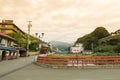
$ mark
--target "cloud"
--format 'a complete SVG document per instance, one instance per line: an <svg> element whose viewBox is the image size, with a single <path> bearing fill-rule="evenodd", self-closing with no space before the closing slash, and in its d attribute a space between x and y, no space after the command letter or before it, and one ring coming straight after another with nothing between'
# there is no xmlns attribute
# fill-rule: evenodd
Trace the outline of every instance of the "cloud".
<svg viewBox="0 0 120 80"><path fill-rule="evenodd" d="M40 34L43 32L46 34L46 41L55 40L67 41L71 42L76 41L77 38L89 33L99 26L105 26L109 31L110 32L114 31L120 28L120 22L119 24L120 18L120 5L119 0L4 0L0 0L0 3L3 5L0 5L1 8L0 13L0 20L5 19L12 19L14 20L16 25L22 29L23 31L27 32L27 28L28 20L31 20L32 22L33 27L31 29L31 34L35 34L36 32Z"/></svg>

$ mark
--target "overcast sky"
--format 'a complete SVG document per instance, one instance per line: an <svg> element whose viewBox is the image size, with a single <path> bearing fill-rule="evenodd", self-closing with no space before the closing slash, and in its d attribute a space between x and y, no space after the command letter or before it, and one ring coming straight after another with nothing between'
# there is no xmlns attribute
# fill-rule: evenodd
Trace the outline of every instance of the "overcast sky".
<svg viewBox="0 0 120 80"><path fill-rule="evenodd" d="M91 32L97 27L102 26L106 28L109 32L113 32L119 29L120 29L120 0L0 0L0 20L6 19L9 20L14 20L14 22L19 28L25 32L27 32L27 28L28 22L26 21L32 21L32 23L31 34L40 33L38 34L45 33L43 40L47 41L62 41L71 43L72 42L76 41L78 37L81 37Z"/></svg>

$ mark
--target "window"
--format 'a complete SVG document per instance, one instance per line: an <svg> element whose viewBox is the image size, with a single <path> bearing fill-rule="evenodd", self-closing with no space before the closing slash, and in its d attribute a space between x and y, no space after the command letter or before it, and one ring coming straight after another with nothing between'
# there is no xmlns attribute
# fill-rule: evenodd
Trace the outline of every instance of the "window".
<svg viewBox="0 0 120 80"><path fill-rule="evenodd" d="M11 46L11 41L9 40L8 39L7 46Z"/></svg>

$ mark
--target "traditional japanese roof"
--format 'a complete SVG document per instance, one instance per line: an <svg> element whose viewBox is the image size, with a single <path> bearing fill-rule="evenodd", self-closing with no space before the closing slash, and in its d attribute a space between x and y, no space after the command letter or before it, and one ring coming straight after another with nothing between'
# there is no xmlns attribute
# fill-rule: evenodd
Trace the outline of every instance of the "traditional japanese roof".
<svg viewBox="0 0 120 80"><path fill-rule="evenodd" d="M11 40L15 41L15 39L9 36L8 35L1 32L0 31L0 36Z"/></svg>

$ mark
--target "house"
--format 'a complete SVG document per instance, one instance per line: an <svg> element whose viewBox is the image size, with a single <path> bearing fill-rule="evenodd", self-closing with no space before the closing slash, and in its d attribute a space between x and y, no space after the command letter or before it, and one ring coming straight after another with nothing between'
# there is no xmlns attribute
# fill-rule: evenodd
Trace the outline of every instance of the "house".
<svg viewBox="0 0 120 80"><path fill-rule="evenodd" d="M40 54L48 54L53 52L52 47L53 46L48 43L44 42L41 44L40 45L39 49L40 47L39 51L40 49Z"/></svg>
<svg viewBox="0 0 120 80"><path fill-rule="evenodd" d="M18 54L18 53L14 47L14 43L15 39L1 32L0 33L0 62L1 60L5 60L8 59L6 60L17 58Z"/></svg>
<svg viewBox="0 0 120 80"><path fill-rule="evenodd" d="M4 33L5 34L18 33L22 35L22 40L26 41L26 33L22 31L19 27L14 24L13 20L2 20L2 22L0 24L0 32ZM20 55L18 55L22 57L24 55L25 57L26 53L26 49L18 45L16 46L15 44L16 51L17 49Z"/></svg>
<svg viewBox="0 0 120 80"><path fill-rule="evenodd" d="M27 56L27 52L25 48L18 45L13 46L15 47L15 48L18 52L18 56L21 57L26 57Z"/></svg>
<svg viewBox="0 0 120 80"><path fill-rule="evenodd" d="M70 52L74 53L73 52L75 51L72 50L78 50L79 53L83 53L84 49L83 44L81 43L76 43L76 44L70 47Z"/></svg>

